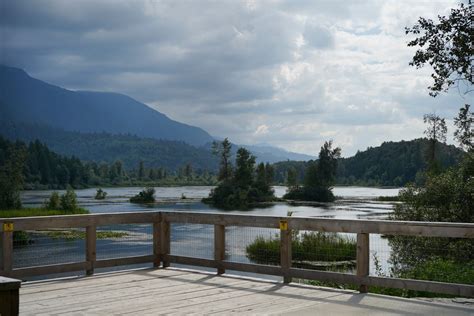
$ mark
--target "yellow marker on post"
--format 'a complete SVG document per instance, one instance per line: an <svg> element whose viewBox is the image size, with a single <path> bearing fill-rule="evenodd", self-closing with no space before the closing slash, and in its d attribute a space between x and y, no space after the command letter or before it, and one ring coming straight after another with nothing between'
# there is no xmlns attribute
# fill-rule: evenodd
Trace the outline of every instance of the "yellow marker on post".
<svg viewBox="0 0 474 316"><path fill-rule="evenodd" d="M288 222L286 220L282 220L279 222L279 226L281 231L285 231L288 230Z"/></svg>
<svg viewBox="0 0 474 316"><path fill-rule="evenodd" d="M11 222L4 222L3 225L3 231L6 232L13 232L14 230L14 224Z"/></svg>

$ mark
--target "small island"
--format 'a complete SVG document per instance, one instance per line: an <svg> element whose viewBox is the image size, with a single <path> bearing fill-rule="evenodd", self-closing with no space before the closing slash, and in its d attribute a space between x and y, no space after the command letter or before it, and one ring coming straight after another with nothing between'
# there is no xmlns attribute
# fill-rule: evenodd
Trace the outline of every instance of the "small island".
<svg viewBox="0 0 474 316"><path fill-rule="evenodd" d="M274 190L270 187L273 180L273 167L269 164L260 163L255 168L256 158L246 148L240 148L236 151L235 168L231 162L231 151L232 145L226 137L221 143L214 142L213 147L214 153L220 155L220 167L218 177L219 183L217 187L212 190L208 198L203 199L203 202L225 209L247 209L259 203L275 201Z"/></svg>

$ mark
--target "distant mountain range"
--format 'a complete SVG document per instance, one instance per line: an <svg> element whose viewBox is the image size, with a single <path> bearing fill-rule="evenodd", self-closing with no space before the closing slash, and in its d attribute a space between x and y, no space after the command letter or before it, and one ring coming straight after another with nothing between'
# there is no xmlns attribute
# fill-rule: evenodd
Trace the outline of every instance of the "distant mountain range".
<svg viewBox="0 0 474 316"><path fill-rule="evenodd" d="M144 161L146 167L161 167L171 170L176 170L190 163L194 169L214 171L218 169L219 158L211 154L211 144L214 138L202 129L171 120L165 115L125 95L110 93L71 91L54 86L30 77L22 69L0 66L0 135L12 140L32 141L38 139L60 154L69 156L73 155L85 161L107 162L122 161L125 168L137 168L140 161ZM402 185L416 180L419 173L426 168L424 156L428 141L422 138L410 141L386 142L379 146L358 153L352 157L340 159L337 178L339 184L380 185ZM289 152L275 147L263 145L254 146L242 145L251 151L257 157L257 161L275 163L276 181L284 183L288 167L295 168L302 178L307 161L316 158L311 156ZM438 144L440 164L445 167L452 166L461 159L464 152L454 146ZM233 153L241 146L233 145Z"/></svg>
<svg viewBox="0 0 474 316"><path fill-rule="evenodd" d="M189 159L181 155L186 152L194 151L193 157L199 156L208 161L210 146L214 138L202 129L172 120L156 110L125 95L114 93L79 91L72 91L52 85L31 77L22 69L0 65L0 133L10 139L20 139L26 141L40 140L59 153L66 155L74 155L85 160L111 161L121 159L128 167L136 164L138 160L146 160L151 167L163 163L170 168L175 168L177 164ZM261 161L272 163L285 160L307 160L315 158L308 155L294 153L271 146L234 145L235 150L239 147L247 147ZM105 139L123 146L121 150L112 149L104 143ZM215 165L213 160L203 164L195 162L200 167ZM196 147L191 150L190 145ZM162 156L169 157L164 160Z"/></svg>
<svg viewBox="0 0 474 316"><path fill-rule="evenodd" d="M95 132L107 132L113 134L127 133L142 137L184 141L193 145L203 145L213 139L207 132L200 128L173 121L165 115L127 96L115 93L79 91L72 91L61 88L30 77L26 72L20 69L6 66L0 66L0 115L16 122L32 123L45 125L69 131L75 131L88 133Z"/></svg>

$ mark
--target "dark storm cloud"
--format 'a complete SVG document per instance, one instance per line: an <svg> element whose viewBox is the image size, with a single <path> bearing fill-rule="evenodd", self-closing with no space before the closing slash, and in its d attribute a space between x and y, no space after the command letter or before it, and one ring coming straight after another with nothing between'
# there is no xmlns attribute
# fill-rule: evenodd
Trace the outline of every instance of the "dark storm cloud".
<svg viewBox="0 0 474 316"><path fill-rule="evenodd" d="M430 98L420 91L426 84L407 71L408 55L402 28L421 13L439 12L439 8L448 8L449 4L432 4L432 8L410 6L399 2L359 1L157 1L93 0L73 1L51 0L16 0L3 2L0 14L1 63L22 68L37 78L71 89L111 91L127 94L151 105L175 119L199 126L218 136L229 136L238 143L267 142L315 154L320 144L307 145L311 137L332 135L344 145L350 147L364 142L350 138L354 135L367 138L367 145L374 145L373 130L351 130L352 126L387 124L388 135L412 130L392 127L433 108ZM441 109L447 100L437 102L434 109ZM422 109L413 109L416 102Z"/></svg>

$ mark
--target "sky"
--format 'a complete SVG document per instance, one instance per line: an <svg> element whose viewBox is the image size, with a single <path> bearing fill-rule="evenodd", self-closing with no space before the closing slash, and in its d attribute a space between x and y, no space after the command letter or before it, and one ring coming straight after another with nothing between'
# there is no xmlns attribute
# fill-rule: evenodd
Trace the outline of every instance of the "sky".
<svg viewBox="0 0 474 316"><path fill-rule="evenodd" d="M427 88L431 83L429 66L418 70L408 65L415 50L406 46L410 38L404 31L405 26L412 26L419 17L435 18L438 14L446 16L457 1L315 1L311 0L281 1L161 1L83 0L79 1L43 0L1 1L0 8L1 64L23 68L33 77L73 90L111 91L125 94L143 102L178 121L201 127L214 136L242 144L267 144L302 153L316 155L324 141L331 140L342 149L343 156L350 156L370 146L377 146L386 141L406 140L421 137L424 131L423 114L435 113L448 119L448 142L452 142L452 119L467 99L455 89L436 98L429 97Z"/></svg>

